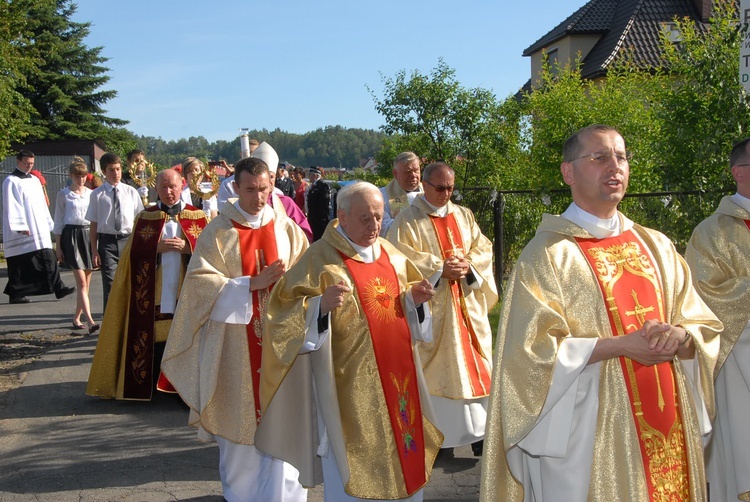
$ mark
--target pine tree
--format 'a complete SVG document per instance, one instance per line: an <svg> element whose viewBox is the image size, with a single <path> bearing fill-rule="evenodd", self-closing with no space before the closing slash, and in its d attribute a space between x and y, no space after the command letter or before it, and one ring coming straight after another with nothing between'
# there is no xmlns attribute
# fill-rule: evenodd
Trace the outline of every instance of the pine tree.
<svg viewBox="0 0 750 502"><path fill-rule="evenodd" d="M39 140L90 139L106 136L108 128L125 125L127 121L106 116L102 106L117 95L116 90L100 90L108 81L107 68L101 65L108 60L101 55L102 47L88 48L83 41L89 32L90 23L73 22L70 17L75 13L76 5L70 0L35 0L28 12L30 38L28 52L39 60L36 69L27 76L28 87L20 92L30 101L36 112L32 117L28 137Z"/></svg>

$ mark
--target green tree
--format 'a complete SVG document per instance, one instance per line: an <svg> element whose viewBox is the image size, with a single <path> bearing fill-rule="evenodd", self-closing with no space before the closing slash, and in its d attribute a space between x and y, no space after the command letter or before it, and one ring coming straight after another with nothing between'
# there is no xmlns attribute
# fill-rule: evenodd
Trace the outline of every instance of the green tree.
<svg viewBox="0 0 750 502"><path fill-rule="evenodd" d="M35 108L28 131L29 136L35 139L91 139L106 136L106 128L126 125L126 121L106 116L103 105L117 95L116 90L101 90L110 78L105 73L109 70L102 65L107 59L101 55L102 47L88 48L83 41L89 32L90 23L80 23L70 20L77 7L71 0L36 0L30 4L27 12L29 37L22 50L40 62L26 77L29 86L18 89Z"/></svg>
<svg viewBox="0 0 750 502"><path fill-rule="evenodd" d="M4 158L10 151L11 143L22 141L27 133L27 125L33 110L28 100L20 91L27 87L26 75L31 72L37 62L24 48L28 44L27 17L28 2L19 1L9 2L0 2L0 76L0 131L0 158Z"/></svg>
<svg viewBox="0 0 750 502"><path fill-rule="evenodd" d="M675 85L665 86L658 98L657 116L662 126L659 154L664 172L664 186L670 189L712 189L734 185L728 170L728 157L732 144L750 134L750 102L739 80L739 45L747 40L747 27L739 24L734 0L714 0L712 15L707 30L688 20L675 20L681 36L679 41L663 40L664 54L664 72L673 76Z"/></svg>
<svg viewBox="0 0 750 502"><path fill-rule="evenodd" d="M441 59L428 76L416 70L409 75L402 69L392 78L382 76L383 96L381 100L372 89L368 88L374 100L376 109L383 117L386 123L381 128L388 136L383 150L378 158L383 169L390 171L394 154L410 149L428 161L445 160L457 171L457 178L463 186L486 182L487 166L492 165L494 154L506 147L499 127L501 110L500 105L492 92L481 88L467 89L461 86L456 79L454 70Z"/></svg>

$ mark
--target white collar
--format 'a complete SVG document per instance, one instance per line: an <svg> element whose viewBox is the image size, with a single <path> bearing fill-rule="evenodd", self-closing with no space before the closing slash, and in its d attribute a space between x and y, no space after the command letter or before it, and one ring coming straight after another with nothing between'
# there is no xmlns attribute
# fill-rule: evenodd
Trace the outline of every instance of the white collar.
<svg viewBox="0 0 750 502"><path fill-rule="evenodd" d="M561 216L580 226L596 238L600 239L608 237L618 236L623 232L629 230L633 225L632 221L624 217L622 223L620 220L620 213L615 213L614 217L603 219L598 217L582 209L573 202Z"/></svg>
<svg viewBox="0 0 750 502"><path fill-rule="evenodd" d="M735 193L735 194L731 196L732 200L738 205L747 211L750 212L750 198L744 197L745 196L738 194L740 193Z"/></svg>
<svg viewBox="0 0 750 502"><path fill-rule="evenodd" d="M420 194L422 197L425 203L431 208L433 212L437 214L437 216L442 218L446 216L448 212L448 204L445 204L447 205L441 207L435 206L428 202L426 198L423 194Z"/></svg>
<svg viewBox="0 0 750 502"><path fill-rule="evenodd" d="M257 215L253 215L244 211L239 205L239 200L237 200L232 203L250 226L251 228L255 229L259 228L264 224L273 219L274 213L267 203Z"/></svg>
<svg viewBox="0 0 750 502"><path fill-rule="evenodd" d="M339 224L336 229L352 246L355 250L362 258L365 263L370 263L374 262L376 258L375 254L375 246L377 243L370 246L366 247L361 246L353 242L346 234L342 226Z"/></svg>

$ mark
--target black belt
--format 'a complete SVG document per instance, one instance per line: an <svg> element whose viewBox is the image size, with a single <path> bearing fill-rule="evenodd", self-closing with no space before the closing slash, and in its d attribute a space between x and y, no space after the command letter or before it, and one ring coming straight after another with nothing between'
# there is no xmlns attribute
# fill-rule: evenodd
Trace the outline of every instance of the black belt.
<svg viewBox="0 0 750 502"><path fill-rule="evenodd" d="M114 239L119 240L127 239L130 235L131 234L121 234L117 235L115 234L99 233L97 234L101 237L106 236L106 237Z"/></svg>

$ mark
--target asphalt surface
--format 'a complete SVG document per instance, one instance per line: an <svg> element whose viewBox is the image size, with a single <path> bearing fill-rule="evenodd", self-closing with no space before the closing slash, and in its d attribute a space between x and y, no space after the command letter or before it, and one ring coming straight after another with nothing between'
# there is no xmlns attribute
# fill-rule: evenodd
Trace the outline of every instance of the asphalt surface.
<svg viewBox="0 0 750 502"><path fill-rule="evenodd" d="M16 368L21 386L0 392L0 502L51 501L183 501L222 502L218 465L218 450L215 444L198 442L195 430L187 426L187 412L173 396L159 394L150 402L102 400L84 395L97 337L71 331L75 294L59 301L52 295L31 298L34 303L9 306L6 295L0 295L0 335L16 334L19 339L50 339L61 335L65 340ZM478 501L480 463L467 446L455 449L454 455L439 459L425 490L425 501ZM91 301L95 320L101 321L101 278L95 271L92 281ZM322 486L309 491L308 501L323 501ZM4 263L0 271L0 293L8 280ZM66 285L75 285L71 271L62 271Z"/></svg>

